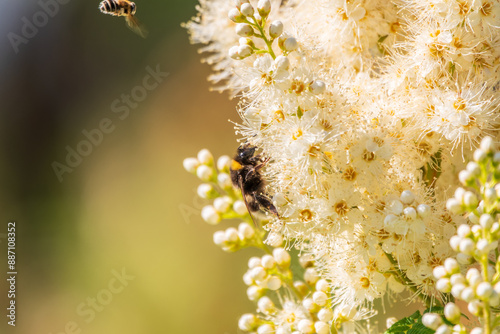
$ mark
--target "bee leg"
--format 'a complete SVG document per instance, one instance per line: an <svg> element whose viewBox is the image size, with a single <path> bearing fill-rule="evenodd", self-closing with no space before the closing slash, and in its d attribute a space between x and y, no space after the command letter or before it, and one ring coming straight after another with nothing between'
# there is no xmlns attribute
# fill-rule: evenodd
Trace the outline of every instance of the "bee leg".
<svg viewBox="0 0 500 334"><path fill-rule="evenodd" d="M265 166L270 159L269 157L260 161L262 162L254 168L257 170L261 170L260 169Z"/></svg>
<svg viewBox="0 0 500 334"><path fill-rule="evenodd" d="M255 195L255 200L259 205L279 218L279 215L276 208L272 203L270 199L266 196L262 194Z"/></svg>

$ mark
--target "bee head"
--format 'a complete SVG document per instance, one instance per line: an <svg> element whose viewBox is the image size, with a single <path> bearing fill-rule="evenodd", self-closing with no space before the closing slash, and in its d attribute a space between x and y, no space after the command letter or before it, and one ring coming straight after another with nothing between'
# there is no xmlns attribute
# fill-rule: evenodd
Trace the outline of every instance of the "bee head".
<svg viewBox="0 0 500 334"><path fill-rule="evenodd" d="M238 150L237 154L241 161L246 161L254 156L254 155L256 148L256 147L249 144L244 144L239 147Z"/></svg>
<svg viewBox="0 0 500 334"><path fill-rule="evenodd" d="M135 15L136 11L136 6L134 2L131 2L130 5L131 9L131 13L129 14L134 15Z"/></svg>

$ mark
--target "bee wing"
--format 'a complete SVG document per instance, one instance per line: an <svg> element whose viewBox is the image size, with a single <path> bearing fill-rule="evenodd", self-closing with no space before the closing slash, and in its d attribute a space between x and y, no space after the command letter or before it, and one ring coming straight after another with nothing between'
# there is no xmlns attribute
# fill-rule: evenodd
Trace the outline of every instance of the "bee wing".
<svg viewBox="0 0 500 334"><path fill-rule="evenodd" d="M127 25L130 29L142 37L145 38L147 37L148 33L147 29L141 24L139 20L132 15L129 15L125 17Z"/></svg>
<svg viewBox="0 0 500 334"><path fill-rule="evenodd" d="M254 224L257 228L259 227L254 218L248 205L247 200L247 196L251 196L247 194L246 193L243 186L243 179L241 175L240 175L238 179L239 187L240 188L242 193L243 201L245 204L248 212Z"/></svg>

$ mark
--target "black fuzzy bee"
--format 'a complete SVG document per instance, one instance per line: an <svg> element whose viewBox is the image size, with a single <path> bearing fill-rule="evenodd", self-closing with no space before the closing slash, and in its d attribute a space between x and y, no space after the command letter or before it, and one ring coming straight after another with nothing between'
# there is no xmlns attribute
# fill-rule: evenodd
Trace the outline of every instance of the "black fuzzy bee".
<svg viewBox="0 0 500 334"><path fill-rule="evenodd" d="M264 188L265 182L259 170L266 164L269 159L264 159L259 155L255 155L256 147L249 144L243 144L238 148L237 153L231 162L230 171L231 178L233 185L241 190L244 201L250 214L263 209L270 212L279 217L277 210L265 193Z"/></svg>

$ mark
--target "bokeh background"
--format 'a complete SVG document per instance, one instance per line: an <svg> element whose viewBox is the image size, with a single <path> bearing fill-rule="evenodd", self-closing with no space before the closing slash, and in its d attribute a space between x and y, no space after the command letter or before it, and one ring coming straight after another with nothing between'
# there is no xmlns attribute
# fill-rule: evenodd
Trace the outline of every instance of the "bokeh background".
<svg viewBox="0 0 500 334"><path fill-rule="evenodd" d="M98 9L99 1L68 0L44 26L15 52L8 38L9 33L22 34L23 18L31 19L42 9L37 1L19 0L0 0L0 311L0 333L79 333L107 334L164 333L236 334L239 315L255 308L246 298L242 277L250 250L228 255L212 244L213 227L203 222L199 216L201 204L196 198L197 179L183 170L181 161L207 146L216 156L233 153L237 146L233 126L227 119L237 120L234 101L230 101L227 95L210 92L206 79L210 67L201 63L196 46L190 46L186 31L179 25L196 14L194 0L137 0L137 16L151 32L146 40L141 38L126 28L124 19L101 14ZM115 127L72 172L64 174L60 183L52 167L54 161L65 163L68 145L74 149L84 137L82 131L96 129L103 118L109 118ZM6 239L7 221L17 221L17 327L7 326ZM141 84L148 67L157 67L170 75L122 120L111 109L111 102ZM100 305L91 322L89 313L78 313L78 307L90 298L105 297L113 270L121 271L135 277L120 293L115 293L107 305Z"/></svg>

